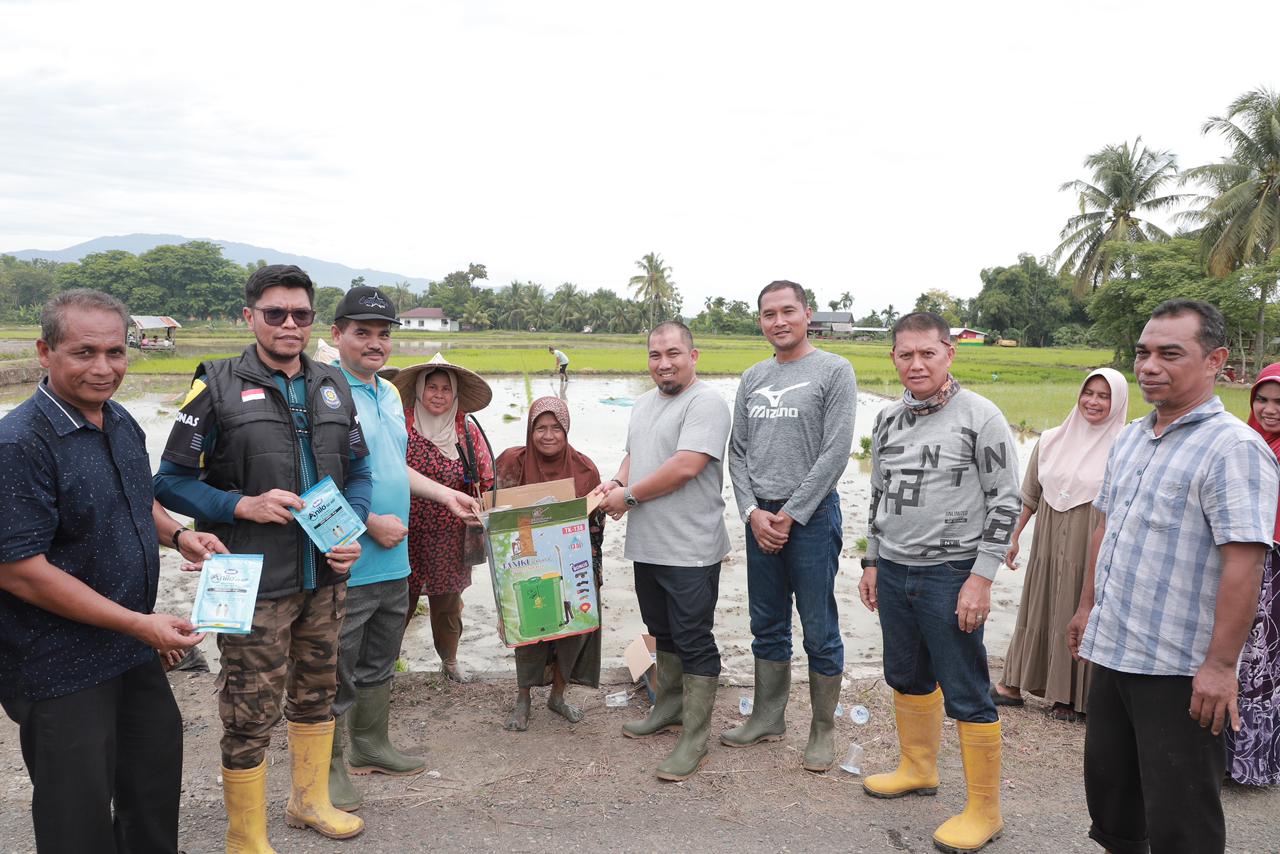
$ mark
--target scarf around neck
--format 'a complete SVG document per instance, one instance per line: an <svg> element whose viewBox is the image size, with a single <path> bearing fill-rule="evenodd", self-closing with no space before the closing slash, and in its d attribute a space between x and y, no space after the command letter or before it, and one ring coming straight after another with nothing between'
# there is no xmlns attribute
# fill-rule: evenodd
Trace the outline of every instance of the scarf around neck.
<svg viewBox="0 0 1280 854"><path fill-rule="evenodd" d="M458 434L459 418L456 377L453 372L447 371L454 389L454 397L450 409L439 415L432 415L422 403L421 399L427 377L434 371L424 371L417 377L414 402L412 428L421 436L434 444L444 457L450 461L459 459L458 444Z"/></svg>
<svg viewBox="0 0 1280 854"><path fill-rule="evenodd" d="M917 400L909 390L904 390L903 397L903 403L914 415L919 416L928 415L939 411L957 395L961 389L960 382L953 376L948 374L947 380L939 390L924 400Z"/></svg>
<svg viewBox="0 0 1280 854"><path fill-rule="evenodd" d="M591 460L568 444L570 420L568 408L558 397L548 396L533 401L528 414L525 445L508 448L495 460L500 487L516 486L572 478L575 485L575 495L582 498L602 482L597 468ZM555 458L544 457L533 444L533 424L543 413L551 413L566 434L566 445Z"/></svg>

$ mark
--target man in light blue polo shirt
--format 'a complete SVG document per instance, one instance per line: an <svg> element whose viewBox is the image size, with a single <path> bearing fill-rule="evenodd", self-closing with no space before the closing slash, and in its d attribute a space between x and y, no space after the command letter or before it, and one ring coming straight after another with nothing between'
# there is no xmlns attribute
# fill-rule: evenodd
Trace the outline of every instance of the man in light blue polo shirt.
<svg viewBox="0 0 1280 854"><path fill-rule="evenodd" d="M1239 728L1236 663L1257 609L1265 553L1272 543L1279 480L1275 456L1254 431L1228 412L1214 392L1215 379L1227 357L1225 323L1218 309L1197 300L1171 300L1156 307L1136 346L1135 371L1143 396L1155 411L1125 428L1111 448L1103 484L1093 505L1104 515L1091 544L1092 561L1066 641L1073 654L1095 664L1088 700L1084 760L1085 792L1092 824L1088 835L1112 854L1219 854L1225 849L1225 822L1219 793L1227 767L1223 728Z"/></svg>
<svg viewBox="0 0 1280 854"><path fill-rule="evenodd" d="M374 487L360 559L353 565L348 583L347 610L340 637L338 661L339 687L332 714L340 722L346 720L351 742L343 763L342 726L336 725L329 783L331 802L351 812L363 801L347 775L347 764L354 774L410 775L420 773L426 765L423 759L402 754L389 742L388 730L391 682L406 623L409 572L407 533L411 492L444 504L456 514L465 518L479 511L473 499L428 480L406 466L407 435L401 399L395 385L377 376L391 354L391 326L398 323L392 301L376 287L352 287L336 308L332 337L340 357L335 361L347 379L366 440Z"/></svg>

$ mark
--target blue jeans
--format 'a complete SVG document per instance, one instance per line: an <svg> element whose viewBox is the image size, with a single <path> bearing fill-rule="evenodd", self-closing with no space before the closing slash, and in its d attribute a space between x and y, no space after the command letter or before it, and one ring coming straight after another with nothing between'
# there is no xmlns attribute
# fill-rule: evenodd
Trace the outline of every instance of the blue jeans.
<svg viewBox="0 0 1280 854"><path fill-rule="evenodd" d="M753 656L772 662L790 661L792 655L792 595L803 629L803 643L810 669L824 676L833 676L843 673L844 657L834 586L842 543L842 518L838 494L833 490L820 504L806 525L793 523L787 544L777 554L766 554L760 550L749 524L746 531L748 593ZM776 513L786 502L757 500L759 508Z"/></svg>
<svg viewBox="0 0 1280 854"><path fill-rule="evenodd" d="M877 596L883 640L884 675L889 686L902 695L927 695L941 685L947 715L958 721L987 724L997 720L996 708L989 694L990 681L982 627L968 634L959 629L956 608L958 594L970 575L974 560L955 561L927 566L908 566L880 558L877 565Z"/></svg>

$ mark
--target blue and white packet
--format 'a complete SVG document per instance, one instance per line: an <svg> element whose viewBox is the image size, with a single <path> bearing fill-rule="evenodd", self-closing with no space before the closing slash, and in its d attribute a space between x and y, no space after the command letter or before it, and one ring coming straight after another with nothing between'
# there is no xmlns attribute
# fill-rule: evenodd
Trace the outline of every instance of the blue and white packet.
<svg viewBox="0 0 1280 854"><path fill-rule="evenodd" d="M327 476L300 496L304 503L303 510L290 510L321 553L328 553L333 547L353 542L366 531L366 527L336 485L331 476Z"/></svg>
<svg viewBox="0 0 1280 854"><path fill-rule="evenodd" d="M264 556L260 554L215 554L204 561L190 619L196 631L232 634L247 634L251 632Z"/></svg>

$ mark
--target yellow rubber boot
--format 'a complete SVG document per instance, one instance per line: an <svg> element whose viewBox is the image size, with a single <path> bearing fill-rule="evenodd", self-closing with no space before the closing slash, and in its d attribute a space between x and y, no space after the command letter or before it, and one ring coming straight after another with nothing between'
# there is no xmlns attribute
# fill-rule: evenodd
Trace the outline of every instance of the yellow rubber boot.
<svg viewBox="0 0 1280 854"><path fill-rule="evenodd" d="M927 695L908 695L894 692L894 708L900 747L900 759L897 769L890 773L873 775L863 780L864 791L869 795L881 798L898 798L909 794L935 795L939 781L937 763L940 746L943 714L943 697L940 688Z"/></svg>
<svg viewBox="0 0 1280 854"><path fill-rule="evenodd" d="M222 768L224 801L228 819L228 827L225 840L226 854L276 854L268 840L266 828L266 759L256 767L244 770Z"/></svg>
<svg viewBox="0 0 1280 854"><path fill-rule="evenodd" d="M943 823L934 833L935 848L950 854L966 854L977 851L1000 835L1004 827L999 804L999 790L1001 779L1001 723L997 721L993 723L976 723L956 722L965 772L968 796L964 811Z"/></svg>
<svg viewBox="0 0 1280 854"><path fill-rule="evenodd" d="M331 758L334 722L331 718L326 722L310 724L288 721L288 737L292 776L292 791L286 810L286 823L292 827L310 827L328 838L339 839L354 837L363 831L365 822L359 817L337 809L331 803L328 790L329 763Z"/></svg>

